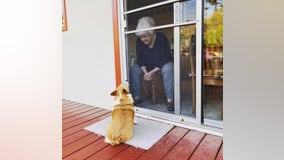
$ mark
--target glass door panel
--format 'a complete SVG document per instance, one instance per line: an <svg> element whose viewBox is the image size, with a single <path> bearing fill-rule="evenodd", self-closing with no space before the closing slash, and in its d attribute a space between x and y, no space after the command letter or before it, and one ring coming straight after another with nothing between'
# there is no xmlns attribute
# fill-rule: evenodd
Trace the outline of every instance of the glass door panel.
<svg viewBox="0 0 284 160"><path fill-rule="evenodd" d="M182 22L186 22L195 21L196 19L196 0L187 0L189 1L185 1L181 2L182 10L182 14L181 16Z"/></svg>
<svg viewBox="0 0 284 160"><path fill-rule="evenodd" d="M155 26L159 26L173 23L173 5L171 4L167 4L162 6L161 6L143 10L132 13L127 14L126 16L127 22L127 26L126 30L129 31L135 30L138 20L142 17L148 16L152 17L155 21Z"/></svg>
<svg viewBox="0 0 284 160"><path fill-rule="evenodd" d="M142 71L137 64L137 61L139 61L137 54L137 42L139 43L141 56L140 62L144 59L142 64L146 64L153 59L157 59L155 60L158 61L164 57L155 57L159 51L166 50L168 51L162 52L161 53L168 62L168 56L173 58L173 45L174 41L173 31L173 27L163 27L164 25L173 24L173 3L165 3L159 4L160 0L147 0L143 1L137 0L125 0L124 4L126 12L123 16L126 25L123 29L125 33L125 48L126 58L128 59L126 64L128 80L130 81L130 91L133 95L134 99L140 97L140 101L136 101L135 106L140 108L140 110L144 110L149 113L151 112L147 110L169 113L173 115L174 111L168 110L168 106L167 102L169 98L167 98L166 93L172 97L172 103L174 103L173 94L174 88L167 90L169 85L165 84L165 81L169 82L173 82L174 78L174 73L173 62L170 64L172 65L171 70L172 76L161 76L167 74L161 70L164 67L160 67L160 71L156 72L152 79L153 80L148 81L143 78L144 73L140 72ZM142 39L146 39L135 35L136 28L138 20L143 17L150 17L155 21L155 25L151 27L159 27L159 29L155 28L154 32L157 39L162 39L157 37L163 37L162 33L168 41L168 45L165 40L159 41L155 39L153 48L148 46ZM149 38L150 33L146 31L147 32L142 35ZM170 77L171 81L164 80L164 77ZM153 68L148 66L147 71L150 72ZM149 26L144 24L146 28L142 27L144 29L149 29ZM135 78L138 72L141 78ZM152 59L145 58L146 55L152 57ZM154 48L155 46L160 48L160 50Z"/></svg>
<svg viewBox="0 0 284 160"><path fill-rule="evenodd" d="M125 1L126 8L126 12L127 11L135 9L146 6L150 5L164 1L165 0L129 0Z"/></svg>
<svg viewBox="0 0 284 160"><path fill-rule="evenodd" d="M136 104L136 107L140 107L144 109L148 109L167 113L175 113L172 111L168 111L167 108L167 100L165 92L164 82L160 71L154 75L154 80L150 81L146 81L141 78L140 83L140 93L142 100L141 102ZM126 37L126 52L127 52L126 56L128 59L127 68L128 71L132 69L130 68L137 63L136 44L136 42L138 37L134 34L127 34ZM164 28L166 29L155 30L155 32L163 33L167 38L170 44L171 49L171 53L172 53L173 41L173 28ZM130 73L128 73L130 84L134 84L132 83L131 82ZM133 93L133 89L131 85L130 88L131 93Z"/></svg>
<svg viewBox="0 0 284 160"><path fill-rule="evenodd" d="M204 0L204 28L203 32L204 36L203 55L203 115L205 119L223 121L223 0Z"/></svg>
<svg viewBox="0 0 284 160"><path fill-rule="evenodd" d="M182 115L195 116L196 112L196 47L195 49L196 39L195 37L196 33L196 25L191 25L187 26L184 26L180 27L180 39L181 37L180 44L180 110Z"/></svg>
<svg viewBox="0 0 284 160"><path fill-rule="evenodd" d="M149 16L153 18L155 22L155 27L159 27L154 31L163 33L169 41L170 48L174 64L174 75L179 78L175 78L175 101L175 111L169 110L167 104L166 92L163 78L159 72L153 81L146 81L142 78L140 81L139 92L142 99L141 103L136 103L135 106L145 109L167 113L181 115L196 118L196 74L196 63L195 65L196 57L196 51L195 47L196 39L196 0L189 0L180 2L158 5L162 1L138 1L131 1L127 0L123 2L127 9L123 17L126 25L123 29L125 33L125 57L127 60L126 64L127 72L127 78L130 82L130 90L133 95L134 91L131 80L132 79L131 72L131 68L136 64L137 60L136 42L140 37L135 36L135 32L138 21L141 17ZM153 7L146 6L153 4L158 6ZM173 31L178 28L178 32Z"/></svg>
<svg viewBox="0 0 284 160"><path fill-rule="evenodd" d="M153 18L155 22L155 31L165 35L169 43L174 65L174 95L175 111L168 111L165 87L163 78L159 72L153 81L146 81L141 78L139 93L143 100L135 104L138 110L149 115L170 119L186 121L196 123L201 125L203 121L207 125L206 120L222 121L223 113L223 0L203 0L203 6L201 1L192 0L174 1L148 0L143 1L137 0L123 0L123 12L120 17L121 21L122 44L123 77L130 81L130 90L133 96L133 88L131 80L131 68L137 63L137 40L141 38L135 35L136 32L141 32L136 30L138 20L142 17L148 16ZM145 28L144 31L150 28Z"/></svg>

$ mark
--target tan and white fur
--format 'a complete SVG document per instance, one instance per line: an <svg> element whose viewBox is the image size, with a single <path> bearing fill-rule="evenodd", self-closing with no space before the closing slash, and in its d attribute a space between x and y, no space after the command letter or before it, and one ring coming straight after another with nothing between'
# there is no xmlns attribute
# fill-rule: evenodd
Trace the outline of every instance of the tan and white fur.
<svg viewBox="0 0 284 160"><path fill-rule="evenodd" d="M105 140L105 142L110 144L114 146L124 142L128 140L132 137L133 133L134 123L134 111L133 100L131 95L129 92L129 86L127 82L126 82L119 85L116 90L114 90L111 94L116 102L112 111L112 120L110 124L108 125Z"/></svg>

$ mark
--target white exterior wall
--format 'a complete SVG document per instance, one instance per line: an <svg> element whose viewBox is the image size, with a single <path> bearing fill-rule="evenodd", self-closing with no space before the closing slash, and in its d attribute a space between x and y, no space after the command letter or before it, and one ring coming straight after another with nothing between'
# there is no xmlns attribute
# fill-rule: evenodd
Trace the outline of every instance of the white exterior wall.
<svg viewBox="0 0 284 160"><path fill-rule="evenodd" d="M109 93L115 88L115 77L114 54L113 34L112 17L112 1L102 1L86 0L82 1L78 0L68 0L66 3L68 31L62 33L62 86L62 94L64 99L66 99L91 105L104 108L109 108L112 104L112 98Z"/></svg>

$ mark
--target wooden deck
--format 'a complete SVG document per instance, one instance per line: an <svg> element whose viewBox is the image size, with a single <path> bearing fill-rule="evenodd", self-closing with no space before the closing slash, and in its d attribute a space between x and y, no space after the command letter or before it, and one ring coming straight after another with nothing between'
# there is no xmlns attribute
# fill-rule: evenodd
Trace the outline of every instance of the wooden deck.
<svg viewBox="0 0 284 160"><path fill-rule="evenodd" d="M62 104L63 108L62 109L62 159L65 160L110 160L158 160L162 159L167 160L223 160L223 138L221 137L183 128L179 127L175 127L171 130L158 142L154 146L148 150L145 150L131 146L126 144L122 144L114 147L104 142L104 138L93 133L82 129L85 127L110 116L110 111L96 107L66 100L62 100Z"/></svg>

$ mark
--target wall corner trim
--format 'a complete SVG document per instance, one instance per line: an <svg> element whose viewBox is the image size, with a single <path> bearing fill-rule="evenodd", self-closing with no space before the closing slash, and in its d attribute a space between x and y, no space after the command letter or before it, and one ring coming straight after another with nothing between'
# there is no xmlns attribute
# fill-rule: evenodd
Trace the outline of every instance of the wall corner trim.
<svg viewBox="0 0 284 160"><path fill-rule="evenodd" d="M118 14L118 0L112 0L112 12L113 26L114 50L115 69L115 74L116 84L116 88L121 82L121 74L120 57L120 50L119 41L119 37Z"/></svg>

